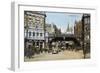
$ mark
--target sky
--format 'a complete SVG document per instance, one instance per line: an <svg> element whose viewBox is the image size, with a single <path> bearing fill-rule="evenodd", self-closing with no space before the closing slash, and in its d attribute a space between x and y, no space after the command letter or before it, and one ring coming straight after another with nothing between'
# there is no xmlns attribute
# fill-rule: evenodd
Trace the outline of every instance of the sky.
<svg viewBox="0 0 100 73"><path fill-rule="evenodd" d="M53 12L46 12L46 23L52 24L53 23L59 28L60 28L62 33L64 33L66 30L69 23L70 28L72 26L73 27L75 23L75 21L77 21L81 20L82 14L77 14L79 13L75 14L77 13L67 13Z"/></svg>

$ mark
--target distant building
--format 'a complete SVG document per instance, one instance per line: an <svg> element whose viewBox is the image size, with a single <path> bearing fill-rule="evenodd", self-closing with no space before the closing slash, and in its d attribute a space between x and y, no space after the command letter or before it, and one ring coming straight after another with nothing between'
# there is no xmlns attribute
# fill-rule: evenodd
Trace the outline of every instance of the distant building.
<svg viewBox="0 0 100 73"><path fill-rule="evenodd" d="M48 32L50 34L55 34L55 29L54 24L46 24L45 26L46 32Z"/></svg>
<svg viewBox="0 0 100 73"><path fill-rule="evenodd" d="M44 48L45 34L44 25L45 27L45 17L46 17L45 13L41 12L29 11L24 11L24 37L26 41L24 42L31 42L33 46L41 48Z"/></svg>
<svg viewBox="0 0 100 73"><path fill-rule="evenodd" d="M74 34L73 26L69 26L69 24L68 24L65 34Z"/></svg>

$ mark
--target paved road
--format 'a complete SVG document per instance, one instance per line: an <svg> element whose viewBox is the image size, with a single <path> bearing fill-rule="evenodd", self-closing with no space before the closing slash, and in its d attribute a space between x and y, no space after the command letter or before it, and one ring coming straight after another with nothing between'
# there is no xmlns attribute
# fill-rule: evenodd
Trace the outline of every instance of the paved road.
<svg viewBox="0 0 100 73"><path fill-rule="evenodd" d="M82 50L76 52L74 51L70 51L66 50L66 51L59 52L58 54L47 53L43 53L38 55L33 56L33 58L29 58L31 59L25 57L25 62L32 61L39 61L52 60L57 60L70 59L83 59L83 55Z"/></svg>

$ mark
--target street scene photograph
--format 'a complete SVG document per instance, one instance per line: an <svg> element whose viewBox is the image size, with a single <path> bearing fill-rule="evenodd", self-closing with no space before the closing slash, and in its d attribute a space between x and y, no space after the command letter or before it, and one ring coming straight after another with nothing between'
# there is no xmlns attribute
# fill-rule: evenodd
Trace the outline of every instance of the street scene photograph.
<svg viewBox="0 0 100 73"><path fill-rule="evenodd" d="M90 37L91 39L90 32L90 24L91 15L87 13L75 13L59 12L41 11L29 11L25 10L24 13L24 62L44 61L59 60L68 60L85 59L89 59L91 58L91 54Z"/></svg>

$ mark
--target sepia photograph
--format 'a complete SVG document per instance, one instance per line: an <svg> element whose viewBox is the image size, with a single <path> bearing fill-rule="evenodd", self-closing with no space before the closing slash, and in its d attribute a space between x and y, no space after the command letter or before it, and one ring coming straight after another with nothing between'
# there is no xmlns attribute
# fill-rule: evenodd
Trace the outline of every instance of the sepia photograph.
<svg viewBox="0 0 100 73"><path fill-rule="evenodd" d="M24 62L44 61L59 60L68 60L85 59L90 59L91 57L91 49L90 42L91 38L90 33L91 29L90 28L91 22L90 24L91 15L87 13L76 13L62 12L44 11L34 11L25 10L24 13Z"/></svg>

